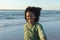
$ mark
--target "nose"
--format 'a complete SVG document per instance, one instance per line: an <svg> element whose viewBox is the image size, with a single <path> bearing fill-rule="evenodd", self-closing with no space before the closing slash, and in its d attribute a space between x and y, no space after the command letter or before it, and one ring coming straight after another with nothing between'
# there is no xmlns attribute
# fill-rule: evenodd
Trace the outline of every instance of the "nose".
<svg viewBox="0 0 60 40"><path fill-rule="evenodd" d="M29 19L33 18L31 17L33 16L29 16Z"/></svg>

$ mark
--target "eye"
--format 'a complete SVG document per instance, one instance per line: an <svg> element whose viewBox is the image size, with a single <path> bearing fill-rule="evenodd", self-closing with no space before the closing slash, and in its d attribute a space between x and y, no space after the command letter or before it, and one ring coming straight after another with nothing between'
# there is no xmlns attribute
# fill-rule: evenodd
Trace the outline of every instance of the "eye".
<svg viewBox="0 0 60 40"><path fill-rule="evenodd" d="M30 15L26 16L29 17L29 16Z"/></svg>

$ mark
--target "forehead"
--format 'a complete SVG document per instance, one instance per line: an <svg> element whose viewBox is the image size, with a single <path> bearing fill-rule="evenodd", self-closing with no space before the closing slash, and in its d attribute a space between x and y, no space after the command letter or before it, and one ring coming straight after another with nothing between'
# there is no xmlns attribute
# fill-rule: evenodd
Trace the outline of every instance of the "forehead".
<svg viewBox="0 0 60 40"><path fill-rule="evenodd" d="M34 15L34 13L30 11L27 11L26 15Z"/></svg>

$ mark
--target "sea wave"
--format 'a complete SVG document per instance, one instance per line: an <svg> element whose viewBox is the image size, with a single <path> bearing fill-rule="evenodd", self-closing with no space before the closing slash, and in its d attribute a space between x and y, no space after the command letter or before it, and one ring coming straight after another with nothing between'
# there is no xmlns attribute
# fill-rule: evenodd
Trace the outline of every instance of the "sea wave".
<svg viewBox="0 0 60 40"><path fill-rule="evenodd" d="M0 27L12 26L17 25L22 25L26 22L24 18L24 11L16 11L18 12L14 11L3 11L5 12L1 11L3 12L0 11ZM42 11L41 14L39 23L40 22L47 22L56 21L60 20L60 11ZM13 22L13 23L12 24L12 22Z"/></svg>
<svg viewBox="0 0 60 40"><path fill-rule="evenodd" d="M20 25L24 25L25 21L18 19L9 20L5 19L7 20L0 20L0 27L6 27L11 26Z"/></svg>

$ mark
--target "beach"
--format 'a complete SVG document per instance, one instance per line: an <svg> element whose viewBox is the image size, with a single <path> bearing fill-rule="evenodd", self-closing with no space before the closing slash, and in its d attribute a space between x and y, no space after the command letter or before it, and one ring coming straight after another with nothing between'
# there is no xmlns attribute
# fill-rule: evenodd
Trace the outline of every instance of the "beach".
<svg viewBox="0 0 60 40"><path fill-rule="evenodd" d="M0 11L0 40L24 40L24 25L26 22L24 18L24 13L23 15L24 11ZM43 27L46 34L48 40L60 40L60 31L59 33L60 27L60 17L59 19L60 15L60 11L42 11L42 15L41 13L42 16L40 18L39 23L42 24Z"/></svg>

